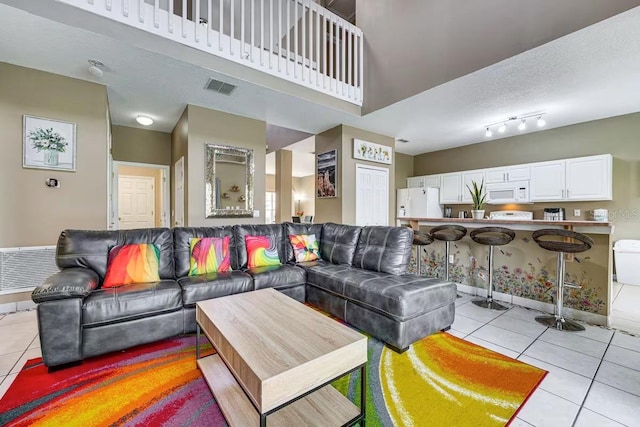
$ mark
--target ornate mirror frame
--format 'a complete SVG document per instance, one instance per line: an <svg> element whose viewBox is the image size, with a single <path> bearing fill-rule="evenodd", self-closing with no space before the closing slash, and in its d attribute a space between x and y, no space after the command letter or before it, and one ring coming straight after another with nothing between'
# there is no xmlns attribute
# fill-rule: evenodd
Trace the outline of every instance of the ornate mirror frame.
<svg viewBox="0 0 640 427"><path fill-rule="evenodd" d="M205 144L205 218L252 218L254 209L254 165L253 150L223 145L211 144ZM221 188L222 177L216 175L216 163L220 167L220 163L236 164L245 166L244 183L240 182L229 188ZM222 207L222 199L233 199L234 206Z"/></svg>

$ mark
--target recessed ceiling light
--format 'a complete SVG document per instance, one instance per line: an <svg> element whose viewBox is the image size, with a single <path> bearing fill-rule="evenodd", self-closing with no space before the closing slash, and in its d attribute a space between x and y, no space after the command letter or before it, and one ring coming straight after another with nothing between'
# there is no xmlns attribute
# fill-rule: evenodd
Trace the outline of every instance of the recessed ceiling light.
<svg viewBox="0 0 640 427"><path fill-rule="evenodd" d="M154 123L153 119L147 116L142 115L138 115L136 118L136 121L140 124L144 126L148 126L153 124Z"/></svg>

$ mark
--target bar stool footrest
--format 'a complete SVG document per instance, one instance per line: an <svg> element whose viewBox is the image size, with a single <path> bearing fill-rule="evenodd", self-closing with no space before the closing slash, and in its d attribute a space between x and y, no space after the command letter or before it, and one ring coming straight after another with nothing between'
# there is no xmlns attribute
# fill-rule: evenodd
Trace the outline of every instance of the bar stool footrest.
<svg viewBox="0 0 640 427"><path fill-rule="evenodd" d="M565 317L549 316L537 316L535 319L538 323L557 330L571 332L577 332L585 330L584 326L578 323L564 318Z"/></svg>
<svg viewBox="0 0 640 427"><path fill-rule="evenodd" d="M487 299L476 299L472 301L472 303L477 306L494 310L498 310L502 311L507 310L509 308L495 301L490 301Z"/></svg>
<svg viewBox="0 0 640 427"><path fill-rule="evenodd" d="M583 286L572 283L564 282L563 286L566 288L581 289L583 288L581 287Z"/></svg>

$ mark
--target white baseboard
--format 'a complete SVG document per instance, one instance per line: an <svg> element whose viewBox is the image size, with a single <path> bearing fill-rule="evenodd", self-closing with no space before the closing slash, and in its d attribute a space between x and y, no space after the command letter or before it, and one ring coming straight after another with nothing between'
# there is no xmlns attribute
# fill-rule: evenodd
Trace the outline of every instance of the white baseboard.
<svg viewBox="0 0 640 427"><path fill-rule="evenodd" d="M495 300L508 303L514 305L536 310L544 313L555 314L555 305L550 303L543 302L502 293L494 292L493 296ZM563 310L566 317L572 319L578 320L597 325L608 326L608 320L607 316L599 314L578 310L567 307L564 307ZM486 297L487 293L486 289L457 283L458 291L481 297Z"/></svg>

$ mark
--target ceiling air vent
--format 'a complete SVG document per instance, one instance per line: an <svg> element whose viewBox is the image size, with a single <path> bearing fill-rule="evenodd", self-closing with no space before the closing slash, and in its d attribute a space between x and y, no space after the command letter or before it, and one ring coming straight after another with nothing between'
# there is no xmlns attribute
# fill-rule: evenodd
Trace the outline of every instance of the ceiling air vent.
<svg viewBox="0 0 640 427"><path fill-rule="evenodd" d="M205 86L205 89L220 93L226 95L230 95L236 88L236 86L231 84L210 78Z"/></svg>

